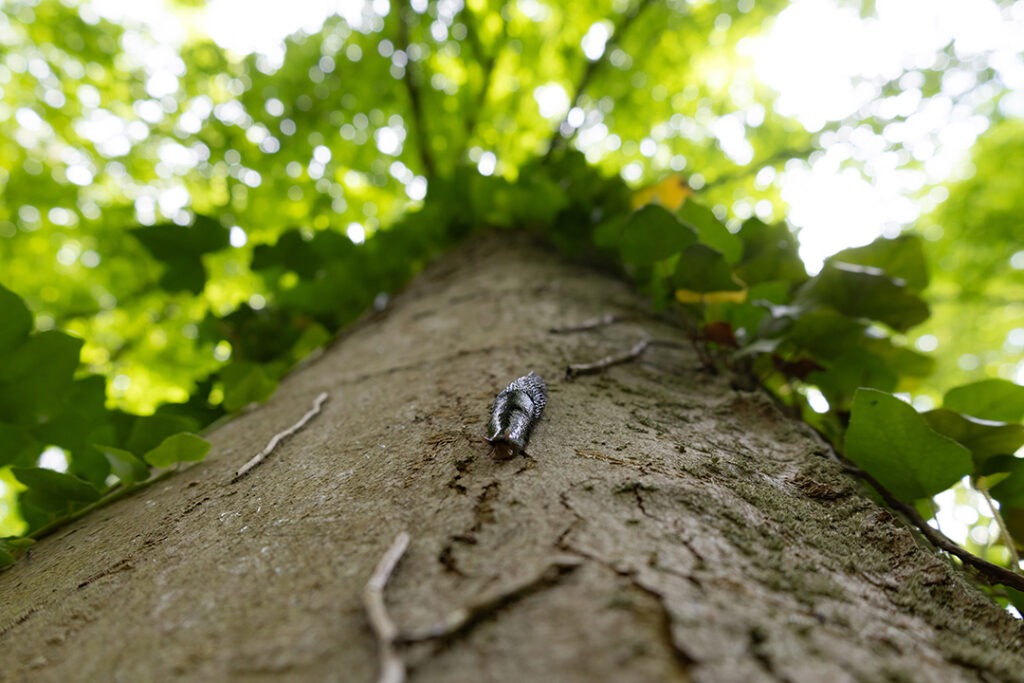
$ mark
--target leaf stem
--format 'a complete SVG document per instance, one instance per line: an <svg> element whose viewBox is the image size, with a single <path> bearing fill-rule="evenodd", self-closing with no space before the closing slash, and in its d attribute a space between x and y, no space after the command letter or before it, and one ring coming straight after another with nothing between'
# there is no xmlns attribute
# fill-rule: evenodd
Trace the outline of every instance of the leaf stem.
<svg viewBox="0 0 1024 683"><path fill-rule="evenodd" d="M987 487L976 482L973 487L984 497L993 517L1000 531L1001 540L1009 552L1012 565L1012 570L1017 573L1021 573L1020 564L1020 557L1016 549L1016 545L1013 538L1008 529L995 501L991 496Z"/></svg>

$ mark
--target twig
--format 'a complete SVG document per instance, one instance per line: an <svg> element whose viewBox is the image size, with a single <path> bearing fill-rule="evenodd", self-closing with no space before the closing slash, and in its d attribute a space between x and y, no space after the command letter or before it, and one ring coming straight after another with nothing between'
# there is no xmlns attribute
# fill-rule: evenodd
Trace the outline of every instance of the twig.
<svg viewBox="0 0 1024 683"><path fill-rule="evenodd" d="M408 644L436 640L448 640L463 634L503 608L546 587L557 583L562 577L578 568L583 561L578 558L565 557L555 560L539 574L492 597L471 605L453 611L437 624L426 629L398 634L397 642Z"/></svg>
<svg viewBox="0 0 1024 683"><path fill-rule="evenodd" d="M1006 524L998 507L988 491L987 487L975 484L975 487L982 495L985 499L1000 531L1001 538L1010 555L1010 559L1015 573L1020 573L1020 558L1013 538Z"/></svg>
<svg viewBox="0 0 1024 683"><path fill-rule="evenodd" d="M707 192L709 189L740 180L760 171L763 167L794 159L805 159L821 147L809 145L802 148L781 150L762 159L750 162L743 167L731 173L726 173L705 182L701 188L701 192Z"/></svg>
<svg viewBox="0 0 1024 683"><path fill-rule="evenodd" d="M625 352L605 357L591 363L583 364L570 364L566 370L566 378L571 379L582 375L595 374L615 365L625 363L636 359L651 345L652 340L645 337Z"/></svg>
<svg viewBox="0 0 1024 683"><path fill-rule="evenodd" d="M911 522L932 545L960 559L965 565L969 565L990 583L998 583L1024 592L1024 576L989 562L962 548L946 536L929 525L912 505L908 504L897 498L872 476L840 456L834 455L846 471L869 483L880 495L889 507L899 512Z"/></svg>
<svg viewBox="0 0 1024 683"><path fill-rule="evenodd" d="M611 325L626 319L626 316L615 314L605 314L607 315L587 319L577 324L558 327L553 327L549 329L549 333L562 334L592 330Z"/></svg>
<svg viewBox="0 0 1024 683"><path fill-rule="evenodd" d="M643 11L653 4L653 0L639 0L633 9L623 14L621 20L614 28L610 39L606 42L605 49L600 58L588 63L576 85L573 99L569 107L569 111L578 106L583 95L597 70L607 62L611 53L617 48L622 36ZM561 132L568 120L568 112L563 120L555 130L549 142L548 148L543 158L543 162L547 162L554 152L571 137L563 138Z"/></svg>
<svg viewBox="0 0 1024 683"><path fill-rule="evenodd" d="M263 450L258 453L241 467L237 471L233 478L231 483L235 483L264 461L276 448L281 442L301 429L314 417L320 413L322 405L329 396L327 392L321 392L315 399L313 407L301 417L299 421L287 429L274 435Z"/></svg>
<svg viewBox="0 0 1024 683"><path fill-rule="evenodd" d="M363 590L363 602L369 622L377 641L378 647L379 675L376 683L404 683L406 676L405 665L396 649L398 630L387 611L384 599L384 591L395 568L408 547L410 539L409 534L403 531L397 535L392 545L382 557Z"/></svg>

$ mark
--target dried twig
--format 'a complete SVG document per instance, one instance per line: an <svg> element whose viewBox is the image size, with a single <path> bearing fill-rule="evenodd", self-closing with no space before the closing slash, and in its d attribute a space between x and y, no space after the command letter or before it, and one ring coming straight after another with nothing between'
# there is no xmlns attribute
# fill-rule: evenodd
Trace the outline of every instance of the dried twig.
<svg viewBox="0 0 1024 683"><path fill-rule="evenodd" d="M507 589L496 595L471 605L453 611L440 622L429 628L418 631L406 632L398 635L398 643L416 643L434 640L447 640L463 634L479 623L505 607L543 588L558 582L562 577L578 568L582 562L580 558L564 557L554 561L539 574Z"/></svg>
<svg viewBox="0 0 1024 683"><path fill-rule="evenodd" d="M298 431L320 412L322 404L326 401L329 396L327 392L321 392L315 399L313 407L297 422L286 430L274 435L263 450L258 453L241 467L237 471L232 480L234 484L264 461L276 448L282 441Z"/></svg>
<svg viewBox="0 0 1024 683"><path fill-rule="evenodd" d="M958 558L965 564L973 568L988 582L1001 584L1024 592L1024 576L989 562L962 548L942 533L927 524L915 507L897 498L872 476L838 455L836 456L844 470L869 483L879 494L889 507L903 515L933 546Z"/></svg>
<svg viewBox="0 0 1024 683"><path fill-rule="evenodd" d="M607 314L602 316L586 319L581 322L576 324L550 328L548 332L556 334L564 334L592 330L611 325L626 319L626 316L617 314Z"/></svg>
<svg viewBox="0 0 1024 683"><path fill-rule="evenodd" d="M612 366L628 362L636 359L651 345L652 340L648 338L643 338L627 351L602 358L592 363L582 364L570 364L566 370L566 378L571 379L583 375L598 373Z"/></svg>
<svg viewBox="0 0 1024 683"><path fill-rule="evenodd" d="M406 677L405 664L396 649L398 630L387 611L384 599L384 590L399 561L404 554L410 542L410 535L403 531L397 535L392 545L380 560L363 591L363 604L378 644L379 675L376 683L404 683Z"/></svg>

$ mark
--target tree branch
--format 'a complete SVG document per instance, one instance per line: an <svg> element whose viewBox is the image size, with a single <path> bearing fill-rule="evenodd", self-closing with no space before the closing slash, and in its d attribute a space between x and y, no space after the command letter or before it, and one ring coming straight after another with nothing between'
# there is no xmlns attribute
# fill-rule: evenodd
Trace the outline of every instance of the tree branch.
<svg viewBox="0 0 1024 683"><path fill-rule="evenodd" d="M619 22L614 28L611 38L607 42L603 53L600 58L588 63L574 89L574 95L568 111L577 107L590 82L599 69L608 62L610 54L621 44L621 38L635 20L649 7L654 4L655 0L639 0L631 10L623 14ZM563 137L560 132L567 124L568 112L555 130L549 142L547 150L543 157L542 161L547 162L554 152L575 136L575 131L568 137Z"/></svg>
<svg viewBox="0 0 1024 683"><path fill-rule="evenodd" d="M414 61L410 58L405 66L403 81L405 85L408 97L419 150L420 161L425 175L429 180L436 176L436 164L430 147L422 101L422 94L419 83L413 73L414 69ZM409 0L405 0L398 9L398 36L396 48L409 55L409 29L412 21L411 17L414 13Z"/></svg>
<svg viewBox="0 0 1024 683"><path fill-rule="evenodd" d="M843 469L870 484L879 494L889 507L903 515L934 546L960 559L964 565L970 566L989 583L998 583L1024 592L1024 576L989 562L962 548L942 533L930 526L913 506L897 498L872 476L833 451Z"/></svg>
<svg viewBox="0 0 1024 683"><path fill-rule="evenodd" d="M792 148L780 150L760 160L750 163L734 172L721 175L707 182L701 187L701 191L705 191L711 188L737 181L757 172L763 167L794 159L806 159L821 148L817 146L809 145L803 148L797 149Z"/></svg>

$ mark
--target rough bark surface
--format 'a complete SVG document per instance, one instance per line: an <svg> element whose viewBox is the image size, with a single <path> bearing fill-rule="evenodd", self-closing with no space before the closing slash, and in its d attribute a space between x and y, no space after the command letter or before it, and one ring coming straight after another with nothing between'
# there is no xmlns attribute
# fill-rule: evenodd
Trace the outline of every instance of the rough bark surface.
<svg viewBox="0 0 1024 683"><path fill-rule="evenodd" d="M0 679L12 681L373 681L376 649L359 596L376 563L401 529L413 538L386 591L390 613L402 630L429 627L455 608L485 601L544 574L554 559L576 558L580 565L526 591L451 640L403 647L412 682L505 681L1024 681L1024 629L885 511L864 497L831 460L826 445L757 392L735 391L726 377L702 371L692 351L652 346L638 361L570 382L562 379L565 366L625 350L643 336L680 339L680 331L652 318L570 335L551 335L547 328L643 306L624 284L562 261L525 241L493 236L466 246L428 269L381 317L359 326L319 359L290 376L269 403L217 429L211 458L82 520L40 543L28 558L0 576ZM496 461L483 439L489 403L509 381L531 369L548 379L550 400L525 457ZM239 483L230 483L236 469L308 410L319 391L331 393L321 413Z"/></svg>

